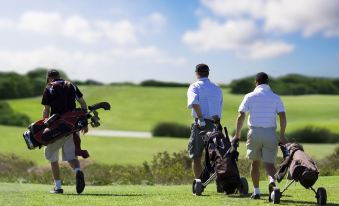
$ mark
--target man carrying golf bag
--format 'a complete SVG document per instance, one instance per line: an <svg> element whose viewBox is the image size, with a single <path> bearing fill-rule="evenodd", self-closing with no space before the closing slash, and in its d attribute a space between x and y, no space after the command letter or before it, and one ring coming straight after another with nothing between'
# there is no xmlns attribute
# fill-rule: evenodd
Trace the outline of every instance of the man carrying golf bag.
<svg viewBox="0 0 339 206"><path fill-rule="evenodd" d="M54 69L48 71L47 78L47 85L42 98L42 105L44 105L43 114L43 118L46 119L53 114L57 114L61 115L67 112L75 111L76 105L75 101L78 101L84 111L87 110L87 106L82 94L78 88L73 84L60 78L59 72ZM75 144L73 138L73 134L72 134L59 139L52 143L47 145L45 149L45 158L51 163L51 167L55 185L53 189L49 193L56 194L62 194L63 192L61 185L60 173L58 159L59 161L59 151L62 147L62 157L63 161L67 161L75 172L76 180L76 190L78 194L82 193L85 187L84 175L80 168L80 164L77 158L75 150ZM87 126L83 131L83 133L87 133L88 129Z"/></svg>
<svg viewBox="0 0 339 206"><path fill-rule="evenodd" d="M198 79L195 83L191 84L189 88L187 93L188 101L188 108L192 109L192 115L194 119L194 123L192 124L191 133L189 140L188 147L189 156L192 160L192 165L193 171L195 178L199 178L203 170L202 165L201 159L204 148L204 144L202 136L200 133L202 131L211 131L214 129L214 125L212 119L213 116L217 116L220 120L222 110L223 102L222 92L220 88L209 80L209 67L205 64L198 64L195 71L197 79Z"/></svg>

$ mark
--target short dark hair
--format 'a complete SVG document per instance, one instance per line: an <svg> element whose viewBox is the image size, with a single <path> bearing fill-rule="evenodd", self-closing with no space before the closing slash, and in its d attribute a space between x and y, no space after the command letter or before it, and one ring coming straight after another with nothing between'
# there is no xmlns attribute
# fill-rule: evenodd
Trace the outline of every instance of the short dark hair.
<svg viewBox="0 0 339 206"><path fill-rule="evenodd" d="M47 77L54 79L60 78L60 73L55 69L50 69L47 73Z"/></svg>
<svg viewBox="0 0 339 206"><path fill-rule="evenodd" d="M269 82L269 78L267 74L263 72L260 72L256 74L256 81L258 85L264 84L268 84Z"/></svg>
<svg viewBox="0 0 339 206"><path fill-rule="evenodd" d="M208 65L202 63L197 65L196 66L195 72L200 76L203 77L207 77L209 76L209 72L210 70L208 66Z"/></svg>

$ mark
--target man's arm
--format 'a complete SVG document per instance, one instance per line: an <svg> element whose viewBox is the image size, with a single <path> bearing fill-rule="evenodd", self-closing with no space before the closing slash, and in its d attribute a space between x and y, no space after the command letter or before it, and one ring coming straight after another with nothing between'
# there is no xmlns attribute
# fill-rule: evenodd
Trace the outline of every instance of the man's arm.
<svg viewBox="0 0 339 206"><path fill-rule="evenodd" d="M82 97L77 100L79 103L81 107L84 111L87 111L87 105L84 99Z"/></svg>
<svg viewBox="0 0 339 206"><path fill-rule="evenodd" d="M84 99L82 97L77 100L79 103L81 107L84 111L87 111L87 105ZM82 132L84 134L88 132L88 127L87 127L83 129Z"/></svg>
<svg viewBox="0 0 339 206"><path fill-rule="evenodd" d="M201 108L199 104L192 104L192 107L196 114L197 114L198 120L198 125L201 127L205 127L206 125L204 118L201 111Z"/></svg>
<svg viewBox="0 0 339 206"><path fill-rule="evenodd" d="M280 120L280 142L284 144L286 144L288 142L286 138L285 137L285 132L287 124L286 115L286 113L284 112L280 112L278 113Z"/></svg>
<svg viewBox="0 0 339 206"><path fill-rule="evenodd" d="M46 105L44 105L42 116L43 116L43 119L45 119L49 118L50 112L50 106Z"/></svg>
<svg viewBox="0 0 339 206"><path fill-rule="evenodd" d="M243 125L246 115L244 112L239 112L239 114L237 118L236 125L236 130L235 139L236 137L239 141L241 137L241 130L243 126Z"/></svg>
<svg viewBox="0 0 339 206"><path fill-rule="evenodd" d="M198 104L193 104L192 107L197 115L198 118L203 118L200 105Z"/></svg>

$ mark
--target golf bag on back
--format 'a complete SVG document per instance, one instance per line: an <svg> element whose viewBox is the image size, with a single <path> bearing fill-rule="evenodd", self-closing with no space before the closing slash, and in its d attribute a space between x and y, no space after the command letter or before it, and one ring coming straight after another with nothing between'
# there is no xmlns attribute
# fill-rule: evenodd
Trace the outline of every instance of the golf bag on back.
<svg viewBox="0 0 339 206"><path fill-rule="evenodd" d="M24 132L23 136L27 146L30 150L50 144L54 142L63 137L67 136L71 134L75 134L88 126L88 119L92 120L90 123L92 127L97 127L100 125L99 121L100 119L96 110L101 109L110 110L110 104L106 102L101 102L88 107L89 111L87 113L80 109L70 112L65 113L61 115L57 114L52 115L50 118L41 120L31 124L28 128L28 130ZM80 145L80 139L75 141L76 150L81 150ZM78 138L77 135L73 137Z"/></svg>

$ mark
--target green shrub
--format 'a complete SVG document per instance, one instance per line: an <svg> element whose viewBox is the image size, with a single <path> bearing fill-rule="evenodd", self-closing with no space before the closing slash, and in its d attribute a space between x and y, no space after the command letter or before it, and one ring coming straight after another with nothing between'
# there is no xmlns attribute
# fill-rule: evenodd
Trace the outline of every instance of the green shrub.
<svg viewBox="0 0 339 206"><path fill-rule="evenodd" d="M338 146L335 150L335 152L331 155L325 158L320 161L319 160L318 166L320 169L320 175L327 176L339 175L339 148Z"/></svg>
<svg viewBox="0 0 339 206"><path fill-rule="evenodd" d="M287 136L291 142L291 140L293 141L301 143L334 143L339 142L339 135L333 133L329 130L325 128L321 128L312 126L307 126L303 128L290 133L289 132Z"/></svg>
<svg viewBox="0 0 339 206"><path fill-rule="evenodd" d="M175 123L165 122L161 122L156 125L152 131L152 135L158 137L177 137L186 138L190 136L191 131L189 127Z"/></svg>
<svg viewBox="0 0 339 206"><path fill-rule="evenodd" d="M145 80L140 83L141 86L156 87L189 87L189 84L185 83L168 82L159 81L155 80Z"/></svg>
<svg viewBox="0 0 339 206"><path fill-rule="evenodd" d="M291 74L276 78L270 78L270 85L273 91L281 95L295 95L316 94L339 94L339 79L327 78L315 77L311 77L295 74ZM250 92L254 90L255 84L254 86L255 76L250 76L252 77L247 77L235 80L230 83L231 93L238 94L245 94Z"/></svg>
<svg viewBox="0 0 339 206"><path fill-rule="evenodd" d="M8 103L3 101L0 101L0 124L5 125L18 126L22 126L26 127L27 126L31 123L30 119L27 115L19 113L14 112Z"/></svg>

